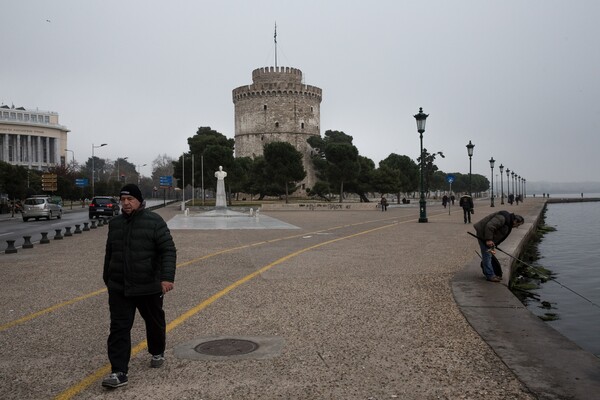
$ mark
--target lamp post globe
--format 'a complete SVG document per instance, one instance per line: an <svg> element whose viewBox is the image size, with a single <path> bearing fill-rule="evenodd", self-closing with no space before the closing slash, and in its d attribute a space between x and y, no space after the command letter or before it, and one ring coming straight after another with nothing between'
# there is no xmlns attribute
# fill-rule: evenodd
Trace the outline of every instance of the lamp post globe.
<svg viewBox="0 0 600 400"><path fill-rule="evenodd" d="M492 156L492 158L489 161L491 169L491 207L495 207L494 200L494 193L493 176L493 172L495 161Z"/></svg>
<svg viewBox="0 0 600 400"><path fill-rule="evenodd" d="M472 144L471 140L468 141L470 142L466 145L469 158L469 195L472 196L472 162L473 150L475 146L476 145Z"/></svg>
<svg viewBox="0 0 600 400"><path fill-rule="evenodd" d="M419 223L424 223L428 222L426 211L426 203L424 189L424 167L423 144L423 135L425 128L426 120L429 115L424 113L421 106L418 114L414 115L417 125L417 130L420 135L420 197L419 204L420 206Z"/></svg>

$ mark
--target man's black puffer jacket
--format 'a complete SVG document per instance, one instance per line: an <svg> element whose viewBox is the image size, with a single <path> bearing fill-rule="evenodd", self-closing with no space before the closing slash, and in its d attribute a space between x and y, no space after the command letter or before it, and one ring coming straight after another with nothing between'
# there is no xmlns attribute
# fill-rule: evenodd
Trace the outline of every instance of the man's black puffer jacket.
<svg viewBox="0 0 600 400"><path fill-rule="evenodd" d="M174 282L176 265L176 249L169 230L164 220L157 214L141 206L140 208L129 215L122 214L110 220L104 264L103 279L109 290L115 290L123 292L127 296L148 295L162 292L161 281Z"/></svg>

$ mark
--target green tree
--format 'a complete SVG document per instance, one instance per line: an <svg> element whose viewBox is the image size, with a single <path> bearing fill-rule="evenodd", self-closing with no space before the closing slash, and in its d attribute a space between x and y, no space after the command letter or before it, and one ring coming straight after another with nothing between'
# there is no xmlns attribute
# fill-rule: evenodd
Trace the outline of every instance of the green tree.
<svg viewBox="0 0 600 400"><path fill-rule="evenodd" d="M325 137L313 136L307 140L310 146L314 148L317 152L313 157L313 162L319 179L328 182L331 186L339 188L339 202L343 202L344 188L344 184L351 181L359 176L360 172L360 166L358 149L352 143L352 136L347 135L343 132L329 130L325 132Z"/></svg>
<svg viewBox="0 0 600 400"><path fill-rule="evenodd" d="M28 176L28 170L22 166L14 166L6 162L0 161L0 193L6 193L10 199L24 199L28 194L27 188Z"/></svg>
<svg viewBox="0 0 600 400"><path fill-rule="evenodd" d="M388 188L394 191L385 191L385 193L396 193L398 204L400 201L401 193L405 193L412 192L418 189L419 185L419 165L406 155L400 155L393 153L379 163L380 174L384 174L388 171L394 174L395 179L399 180L393 185L395 186Z"/></svg>
<svg viewBox="0 0 600 400"><path fill-rule="evenodd" d="M433 182L433 176L436 171L438 171L438 168L435 164L435 160L438 155L443 158L445 158L443 152L439 152L429 153L426 148L423 148L423 154L422 152L423 159L424 191L428 192L435 189L431 186ZM420 166L421 164L421 156L417 160Z"/></svg>
<svg viewBox="0 0 600 400"><path fill-rule="evenodd" d="M266 164L265 172L268 177L279 186L285 187L285 200L287 204L291 185L294 192L297 188L296 183L302 180L306 177L306 172L304 169L302 161L303 158L302 153L296 150L294 146L286 142L280 142L276 141L264 145L263 154Z"/></svg>

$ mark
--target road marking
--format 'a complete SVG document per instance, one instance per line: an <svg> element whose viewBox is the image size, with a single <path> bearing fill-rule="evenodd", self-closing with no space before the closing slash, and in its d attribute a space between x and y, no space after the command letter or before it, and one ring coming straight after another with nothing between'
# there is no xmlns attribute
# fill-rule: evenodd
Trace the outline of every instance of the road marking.
<svg viewBox="0 0 600 400"><path fill-rule="evenodd" d="M398 223L394 223L385 225L345 236L336 238L298 250L278 259L272 263L268 264L219 291L179 316L167 325L166 331L169 332L219 299L238 287L269 270L274 267L302 254L315 249L344 240L353 238L398 225ZM77 395L103 376L111 371L111 366L106 364L79 382L61 393L54 398L56 400L68 400ZM131 355L133 357L148 347L145 339L132 348Z"/></svg>
<svg viewBox="0 0 600 400"><path fill-rule="evenodd" d="M10 232L6 233L0 234L0 236L10 235L16 233L14 232Z"/></svg>

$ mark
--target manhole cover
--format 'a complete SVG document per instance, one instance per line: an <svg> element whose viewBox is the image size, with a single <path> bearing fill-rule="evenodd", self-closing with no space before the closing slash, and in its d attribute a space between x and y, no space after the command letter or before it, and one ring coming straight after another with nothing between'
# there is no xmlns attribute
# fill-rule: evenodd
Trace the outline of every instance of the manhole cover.
<svg viewBox="0 0 600 400"><path fill-rule="evenodd" d="M258 349L259 345L256 343L248 340L232 339L222 339L205 342L200 344L194 348L195 351L201 354L216 356L230 356L246 354L250 353Z"/></svg>

